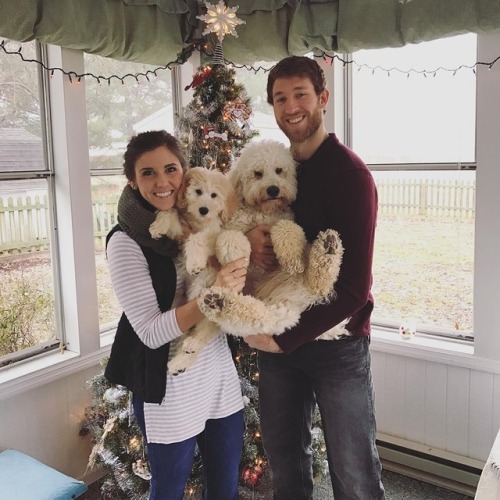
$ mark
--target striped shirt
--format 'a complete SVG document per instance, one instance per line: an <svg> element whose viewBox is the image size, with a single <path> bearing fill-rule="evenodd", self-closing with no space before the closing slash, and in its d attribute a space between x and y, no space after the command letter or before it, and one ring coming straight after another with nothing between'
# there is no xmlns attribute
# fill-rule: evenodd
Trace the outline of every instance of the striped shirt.
<svg viewBox="0 0 500 500"><path fill-rule="evenodd" d="M148 442L168 444L182 441L197 435L204 430L207 419L225 418L243 408L243 401L238 377L225 334L220 333L203 349L194 365L181 374L173 376L168 372L165 398L161 404L144 403L144 412ZM116 296L134 330L143 343L151 348L157 348L170 341L169 360L175 355L179 345L179 338L182 334L176 321L175 308L185 302L185 286L181 272L177 272L177 288L172 309L164 313L160 311L151 279L147 262L141 249L137 243L121 231L113 235L108 244L107 251L110 274Z"/></svg>

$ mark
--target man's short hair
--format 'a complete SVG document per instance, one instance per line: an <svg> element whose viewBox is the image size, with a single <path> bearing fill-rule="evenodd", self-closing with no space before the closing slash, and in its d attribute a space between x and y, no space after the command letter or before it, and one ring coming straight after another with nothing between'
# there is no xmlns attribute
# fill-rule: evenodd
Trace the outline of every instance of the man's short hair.
<svg viewBox="0 0 500 500"><path fill-rule="evenodd" d="M267 87L267 100L269 104L273 105L273 87L277 78L288 77L296 77L309 78L317 95L326 89L326 81L324 73L321 67L315 60L305 56L290 56L278 62L271 70L268 76Z"/></svg>

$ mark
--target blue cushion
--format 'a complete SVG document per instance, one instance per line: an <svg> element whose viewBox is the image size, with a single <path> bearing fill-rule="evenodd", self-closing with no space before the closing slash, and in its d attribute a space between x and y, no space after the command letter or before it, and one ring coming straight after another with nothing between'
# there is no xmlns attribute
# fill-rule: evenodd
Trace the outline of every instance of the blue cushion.
<svg viewBox="0 0 500 500"><path fill-rule="evenodd" d="M29 456L15 450L7 450L0 453L0 500L70 500L78 497L88 489L85 483L69 477Z"/></svg>

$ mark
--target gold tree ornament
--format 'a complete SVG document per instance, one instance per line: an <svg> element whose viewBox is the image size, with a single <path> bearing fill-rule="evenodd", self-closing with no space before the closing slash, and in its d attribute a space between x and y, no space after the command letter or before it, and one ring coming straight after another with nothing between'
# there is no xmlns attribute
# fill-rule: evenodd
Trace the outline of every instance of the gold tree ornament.
<svg viewBox="0 0 500 500"><path fill-rule="evenodd" d="M231 35L238 37L235 29L236 25L245 24L245 21L237 18L235 13L239 6L231 7L227 7L224 2L220 0L218 4L214 5L209 2L205 1L205 5L207 9L207 14L199 16L196 17L206 23L206 27L202 34L206 35L210 33L216 33L220 44L223 39L226 35Z"/></svg>

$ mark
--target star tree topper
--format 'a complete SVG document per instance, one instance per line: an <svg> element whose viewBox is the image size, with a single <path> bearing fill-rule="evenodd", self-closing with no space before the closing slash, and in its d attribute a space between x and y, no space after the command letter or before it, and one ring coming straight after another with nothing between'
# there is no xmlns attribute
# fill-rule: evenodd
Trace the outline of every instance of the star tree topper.
<svg viewBox="0 0 500 500"><path fill-rule="evenodd" d="M220 0L218 4L214 5L206 1L204 2L207 9L207 14L201 16L197 16L197 18L205 22L207 26L206 27L202 34L205 35L211 33L215 33L217 36L220 43L222 43L224 36L229 34L238 37L234 27L240 24L245 24L245 21L237 18L235 13L239 6L232 7L227 7L222 0Z"/></svg>

